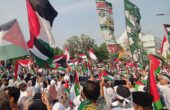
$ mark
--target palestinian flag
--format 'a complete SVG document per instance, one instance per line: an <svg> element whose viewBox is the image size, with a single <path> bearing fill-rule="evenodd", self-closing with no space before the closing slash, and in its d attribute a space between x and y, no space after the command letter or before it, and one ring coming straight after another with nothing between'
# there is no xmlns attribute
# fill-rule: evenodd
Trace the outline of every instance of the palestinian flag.
<svg viewBox="0 0 170 110"><path fill-rule="evenodd" d="M101 79L103 78L107 80L112 81L114 80L114 77L108 74L107 73L105 70L102 70L98 75L99 80L103 80Z"/></svg>
<svg viewBox="0 0 170 110"><path fill-rule="evenodd" d="M82 62L82 69L83 73L87 73L88 72L87 63L85 60Z"/></svg>
<svg viewBox="0 0 170 110"><path fill-rule="evenodd" d="M74 73L74 88L75 96L78 97L76 96L80 95L80 93L79 88L80 90L79 81L79 77L76 71Z"/></svg>
<svg viewBox="0 0 170 110"><path fill-rule="evenodd" d="M164 24L164 27L166 32L168 36L168 41L170 44L170 24Z"/></svg>
<svg viewBox="0 0 170 110"><path fill-rule="evenodd" d="M18 60L19 64L24 67L30 67L33 63L33 61L29 59L26 59L22 60Z"/></svg>
<svg viewBox="0 0 170 110"><path fill-rule="evenodd" d="M149 56L150 62L150 70L149 77L148 81L149 79L148 84L149 92L151 93L153 97L153 101L155 110L159 110L163 109L162 104L160 100L160 97L158 89L156 83L155 71L156 71L160 64L160 61L154 56L150 54Z"/></svg>
<svg viewBox="0 0 170 110"><path fill-rule="evenodd" d="M63 75L66 71L66 68L64 68L60 66L60 67L57 68L58 72L63 73Z"/></svg>
<svg viewBox="0 0 170 110"><path fill-rule="evenodd" d="M97 60L97 58L92 49L89 50L89 55L91 59L96 60Z"/></svg>
<svg viewBox="0 0 170 110"><path fill-rule="evenodd" d="M30 50L31 55L32 55L39 67L45 67L52 64L54 53L55 41L51 32L51 28L53 24L53 22L58 13L57 13L48 0L26 0L28 16L29 25L30 35L30 39L27 43L28 47Z"/></svg>
<svg viewBox="0 0 170 110"><path fill-rule="evenodd" d="M67 56L65 55L57 55L55 56L54 56L53 60L53 64L56 64L64 68L67 68Z"/></svg>
<svg viewBox="0 0 170 110"><path fill-rule="evenodd" d="M136 91L141 91L142 90L141 87L144 88L144 84L142 82L139 81L135 82L135 83L134 87ZM144 91L144 90L143 89L143 91Z"/></svg>
<svg viewBox="0 0 170 110"><path fill-rule="evenodd" d="M19 74L20 74L22 67L27 67L27 68L31 66L33 63L33 61L28 59L24 59L26 60L17 60L15 64L14 77L15 81L17 79Z"/></svg>
<svg viewBox="0 0 170 110"><path fill-rule="evenodd" d="M166 58L168 47L169 49L169 44L167 39L165 35L164 36L162 43L161 52L162 56L164 56Z"/></svg>
<svg viewBox="0 0 170 110"><path fill-rule="evenodd" d="M68 81L65 81L64 87L64 91L70 93L70 91Z"/></svg>
<svg viewBox="0 0 170 110"><path fill-rule="evenodd" d="M28 55L28 51L26 43L23 35L19 25L16 19L10 21L9 22L2 25L0 25L0 60L5 60L14 58L22 56Z"/></svg>

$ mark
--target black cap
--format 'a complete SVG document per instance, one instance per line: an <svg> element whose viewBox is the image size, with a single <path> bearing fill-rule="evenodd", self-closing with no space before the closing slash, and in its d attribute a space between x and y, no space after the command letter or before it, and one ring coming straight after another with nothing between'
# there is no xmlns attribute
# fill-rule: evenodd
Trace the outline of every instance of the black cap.
<svg viewBox="0 0 170 110"><path fill-rule="evenodd" d="M138 91L139 92L132 92L133 102L137 104L138 105L142 106L143 107L148 107L152 106L153 97L150 93Z"/></svg>

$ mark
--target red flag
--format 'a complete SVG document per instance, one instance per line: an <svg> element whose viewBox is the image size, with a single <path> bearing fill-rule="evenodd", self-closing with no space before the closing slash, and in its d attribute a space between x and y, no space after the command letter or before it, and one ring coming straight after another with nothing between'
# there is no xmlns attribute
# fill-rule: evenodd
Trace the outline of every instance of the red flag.
<svg viewBox="0 0 170 110"><path fill-rule="evenodd" d="M151 93L153 97L153 101L155 109L156 110L161 110L162 108L162 104L160 100L160 97L156 83L156 81L155 74L154 74L156 70L159 66L161 62L157 58L150 54L149 53L150 65L150 69L149 80L150 88L149 92Z"/></svg>
<svg viewBox="0 0 170 110"><path fill-rule="evenodd" d="M164 34L163 42L162 40L161 52L162 56L166 57L166 54L169 47L169 44L167 39L165 35Z"/></svg>
<svg viewBox="0 0 170 110"><path fill-rule="evenodd" d="M96 60L97 60L97 58L92 49L89 50L89 55L91 59Z"/></svg>

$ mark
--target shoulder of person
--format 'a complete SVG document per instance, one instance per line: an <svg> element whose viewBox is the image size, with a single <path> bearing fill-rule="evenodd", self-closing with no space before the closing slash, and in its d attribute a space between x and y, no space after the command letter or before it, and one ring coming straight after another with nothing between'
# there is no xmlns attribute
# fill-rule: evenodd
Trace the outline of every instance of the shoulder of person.
<svg viewBox="0 0 170 110"><path fill-rule="evenodd" d="M87 106L85 110L97 110L97 106L93 103L91 103L88 105Z"/></svg>

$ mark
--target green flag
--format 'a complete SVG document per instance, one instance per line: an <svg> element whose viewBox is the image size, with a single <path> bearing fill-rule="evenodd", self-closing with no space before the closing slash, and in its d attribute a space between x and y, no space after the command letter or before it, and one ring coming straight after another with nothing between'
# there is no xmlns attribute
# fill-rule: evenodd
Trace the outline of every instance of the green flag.
<svg viewBox="0 0 170 110"><path fill-rule="evenodd" d="M134 51L140 47L140 42L141 42L139 38L139 34L141 29L140 24L141 14L140 16L139 8L137 7L132 3L128 0L125 0L124 4L125 10L125 18L126 24L127 34L129 39L130 47L131 52L134 53Z"/></svg>
<svg viewBox="0 0 170 110"><path fill-rule="evenodd" d="M140 57L141 57L140 61L145 67L148 63L149 65L149 60L147 56L147 54L145 50L142 50L140 53Z"/></svg>

